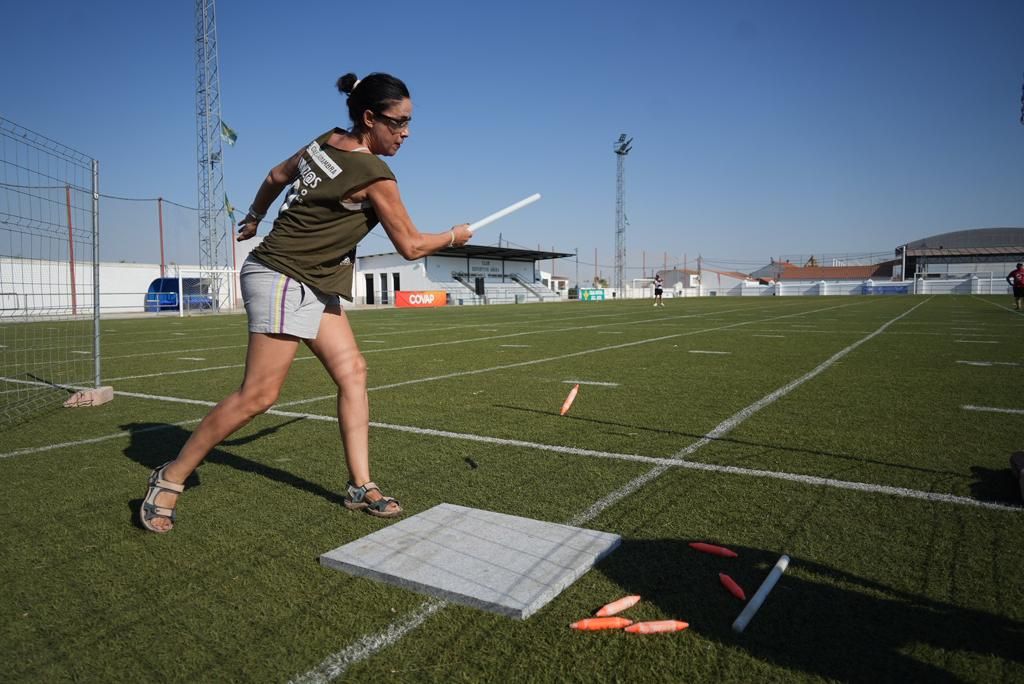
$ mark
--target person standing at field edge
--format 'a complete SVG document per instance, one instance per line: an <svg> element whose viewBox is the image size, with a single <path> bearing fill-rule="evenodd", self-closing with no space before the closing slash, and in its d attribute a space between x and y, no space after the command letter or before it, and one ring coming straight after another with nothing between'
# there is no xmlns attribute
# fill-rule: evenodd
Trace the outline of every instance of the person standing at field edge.
<svg viewBox="0 0 1024 684"><path fill-rule="evenodd" d="M1015 310L1021 311L1024 300L1024 263L1017 263L1015 269L1009 273L1006 279L1013 289L1013 294L1015 301Z"/></svg>
<svg viewBox="0 0 1024 684"><path fill-rule="evenodd" d="M177 502L185 481L216 445L275 404L301 340L316 355L337 387L337 416L349 479L344 506L380 517L396 517L404 511L396 499L384 496L369 476L367 367L339 299L351 300L356 246L379 221L398 251L406 260L415 260L446 248L465 245L472 235L465 223L439 233L421 233L414 225L402 201L394 174L380 156L393 157L408 138L413 106L405 83L385 73L373 73L360 80L350 72L337 81L338 90L346 96L351 129L330 129L268 172L239 230L238 241L252 238L271 204L287 186L287 194L269 234L252 252L240 271L241 289L248 318L249 340L242 386L211 409L175 458L152 471L139 517L145 529L162 534L173 529Z"/></svg>
<svg viewBox="0 0 1024 684"><path fill-rule="evenodd" d="M654 306L665 306L662 299L663 291L663 279L660 274L656 273L653 283L654 287Z"/></svg>

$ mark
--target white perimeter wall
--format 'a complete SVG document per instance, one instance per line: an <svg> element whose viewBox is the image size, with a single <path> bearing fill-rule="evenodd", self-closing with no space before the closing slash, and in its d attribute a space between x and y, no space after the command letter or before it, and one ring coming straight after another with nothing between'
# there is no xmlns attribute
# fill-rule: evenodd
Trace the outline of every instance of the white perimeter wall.
<svg viewBox="0 0 1024 684"><path fill-rule="evenodd" d="M72 315L71 274L68 262L18 259L0 256L0 318L30 315ZM380 273L388 274L388 291L393 292L392 273L398 273L402 290L428 290L455 286L450 272L466 272L466 258L432 257L410 262L395 254L360 257L354 283L355 302L365 296L365 273L373 274L375 293L380 291ZM158 264L100 263L101 314L142 313L148 287L160 274ZM717 277L714 288L706 281L699 289L674 288L665 292L666 296L783 296L860 295L865 281L830 282L818 281L785 281L770 286L735 280L726 287L717 288ZM983 277L959 279L923 279L902 282L876 281L875 286L908 285L912 294L1009 294L1011 289L1004 279ZM76 263L74 276L78 313L91 309L93 271L90 263ZM469 267L473 275L502 276L502 261L470 259ZM534 282L534 263L505 261L503 269L506 276L515 273L529 283ZM654 290L646 288L627 288L626 298L650 298ZM199 266L180 266L182 277L199 277ZM175 277L177 267L169 266L165 277ZM611 300L612 290L606 289L606 297Z"/></svg>
<svg viewBox="0 0 1024 684"><path fill-rule="evenodd" d="M68 262L6 258L0 258L0 316L11 317L30 315L70 315L72 311L71 271ZM160 276L159 264L101 263L99 267L100 275L100 314L141 313L145 311L145 297L151 282ZM75 297L79 314L92 309L93 271L91 262L76 262L74 277ZM199 277L199 267L194 265L171 266L166 267L166 277L176 277L176 269L180 268L183 277Z"/></svg>

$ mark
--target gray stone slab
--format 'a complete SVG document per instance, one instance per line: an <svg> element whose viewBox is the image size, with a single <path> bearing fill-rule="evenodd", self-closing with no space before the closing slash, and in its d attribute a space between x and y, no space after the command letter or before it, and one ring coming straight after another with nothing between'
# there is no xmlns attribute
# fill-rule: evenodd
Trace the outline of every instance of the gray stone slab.
<svg viewBox="0 0 1024 684"><path fill-rule="evenodd" d="M614 534L443 503L321 555L320 564L358 576L370 578L450 601L525 620L542 607L618 546L622 538Z"/></svg>

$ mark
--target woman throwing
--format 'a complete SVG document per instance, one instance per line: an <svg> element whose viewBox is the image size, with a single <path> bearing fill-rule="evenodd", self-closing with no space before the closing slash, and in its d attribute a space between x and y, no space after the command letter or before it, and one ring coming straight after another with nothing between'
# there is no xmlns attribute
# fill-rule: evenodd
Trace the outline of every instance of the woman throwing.
<svg viewBox="0 0 1024 684"><path fill-rule="evenodd" d="M216 445L275 404L301 340L317 356L337 387L337 413L349 479L344 506L380 517L396 517L403 511L397 500L382 495L369 473L367 368L338 297L351 301L356 245L379 221L401 256L412 261L448 247L465 245L472 235L464 223L442 233L420 233L413 223L401 199L395 177L381 157L394 156L408 137L413 105L407 88L398 78L376 72L359 81L351 72L338 80L337 87L346 97L351 129L336 128L321 135L290 158L273 168L261 185L239 231L238 240L252 239L263 216L284 188L289 189L270 233L252 252L240 271L241 289L248 318L249 340L242 386L214 407L188 439L176 458L154 470L139 514L142 526L159 534L173 529L177 501L185 481Z"/></svg>

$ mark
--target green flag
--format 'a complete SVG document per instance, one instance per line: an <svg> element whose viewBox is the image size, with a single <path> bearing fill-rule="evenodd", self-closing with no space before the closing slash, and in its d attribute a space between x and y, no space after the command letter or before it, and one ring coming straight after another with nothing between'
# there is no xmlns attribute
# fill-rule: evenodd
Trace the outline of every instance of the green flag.
<svg viewBox="0 0 1024 684"><path fill-rule="evenodd" d="M233 146L237 139L237 133L226 124L225 122L221 121L221 138L231 146Z"/></svg>
<svg viewBox="0 0 1024 684"><path fill-rule="evenodd" d="M230 202L226 193L225 192L224 199L224 206L226 210L231 218L232 223L235 223L235 219L234 208Z"/></svg>

